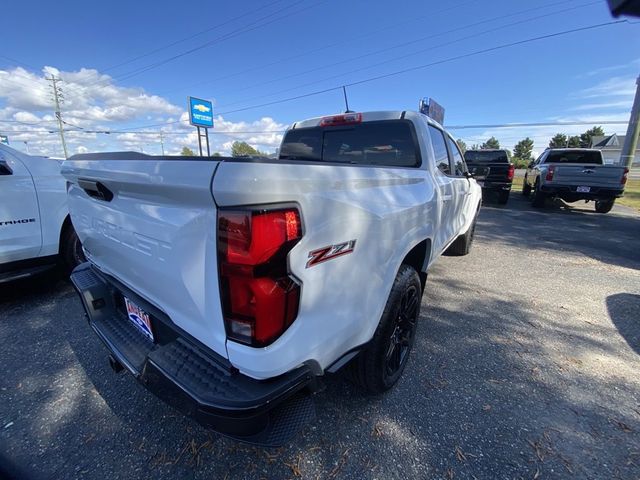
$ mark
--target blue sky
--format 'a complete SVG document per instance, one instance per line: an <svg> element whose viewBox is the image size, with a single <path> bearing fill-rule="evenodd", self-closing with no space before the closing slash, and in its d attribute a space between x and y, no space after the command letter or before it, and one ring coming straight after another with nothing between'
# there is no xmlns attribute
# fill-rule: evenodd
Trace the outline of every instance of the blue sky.
<svg viewBox="0 0 640 480"><path fill-rule="evenodd" d="M61 156L58 137L47 132L54 128L50 91L44 75L53 73L63 79L65 121L89 130L129 130L135 133L105 135L69 132L70 151L133 149L159 154L159 129L163 129L166 151L177 152L182 145L197 146L193 130L184 121L187 94L214 100L218 131L269 132L211 136L214 150L227 151L233 139L245 140L264 150L273 150L281 137L277 132L293 121L343 110L342 92L336 90L286 102L234 112L240 109L326 89L542 35L613 21L604 0L538 0L526 2L470 0L374 2L362 0L288 0L257 2L161 2L117 0L92 4L77 2L4 2L0 46L0 132L9 135L13 145L24 150L23 140L29 141L30 152ZM445 125L489 124L518 122L618 120L628 118L635 78L640 70L640 24L624 23L538 41L452 61L348 88L350 107L356 110L415 109L421 96L432 96L446 107ZM451 132L471 144L494 133L507 148L527 135L535 139L535 150L542 150L553 132L577 133L589 127L588 126L461 130ZM624 133L625 125L605 125L605 131ZM162 123L167 125L132 129Z"/></svg>

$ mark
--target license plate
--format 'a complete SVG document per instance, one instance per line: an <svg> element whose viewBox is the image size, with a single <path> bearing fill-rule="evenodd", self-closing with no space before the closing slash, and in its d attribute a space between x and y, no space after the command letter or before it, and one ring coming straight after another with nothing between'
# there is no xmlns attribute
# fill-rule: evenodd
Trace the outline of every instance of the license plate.
<svg viewBox="0 0 640 480"><path fill-rule="evenodd" d="M125 297L124 298L128 318L138 329L142 333L153 342L154 338L152 331L150 318L148 314L133 302Z"/></svg>
<svg viewBox="0 0 640 480"><path fill-rule="evenodd" d="M576 190L579 193L589 193L590 191L590 187L588 186L578 186Z"/></svg>

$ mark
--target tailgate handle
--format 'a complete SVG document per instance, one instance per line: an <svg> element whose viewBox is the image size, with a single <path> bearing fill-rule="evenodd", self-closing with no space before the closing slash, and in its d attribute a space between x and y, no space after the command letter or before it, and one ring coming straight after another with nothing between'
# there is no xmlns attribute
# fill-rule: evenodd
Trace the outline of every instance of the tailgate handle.
<svg viewBox="0 0 640 480"><path fill-rule="evenodd" d="M113 199L113 193L103 184L99 182L91 180L83 179L78 179L78 184L90 197L109 202Z"/></svg>

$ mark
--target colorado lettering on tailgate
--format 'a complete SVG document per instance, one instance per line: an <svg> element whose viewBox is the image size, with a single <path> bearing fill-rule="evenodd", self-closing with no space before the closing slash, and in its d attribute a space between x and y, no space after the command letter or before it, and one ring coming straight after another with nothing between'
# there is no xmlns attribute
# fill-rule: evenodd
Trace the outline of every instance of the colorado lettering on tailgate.
<svg viewBox="0 0 640 480"><path fill-rule="evenodd" d="M168 243L148 237L132 231L126 230L119 226L97 218L93 218L92 226L94 230L106 238L121 244L145 255L154 257L158 260L164 262L171 247Z"/></svg>

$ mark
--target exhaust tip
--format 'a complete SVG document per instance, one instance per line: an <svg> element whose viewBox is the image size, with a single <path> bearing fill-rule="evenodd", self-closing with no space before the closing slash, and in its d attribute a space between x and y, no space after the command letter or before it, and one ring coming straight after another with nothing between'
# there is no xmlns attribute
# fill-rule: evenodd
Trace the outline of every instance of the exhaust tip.
<svg viewBox="0 0 640 480"><path fill-rule="evenodd" d="M119 373L123 371L124 368L122 364L111 355L109 355L108 360L109 360L109 364L112 369L115 373Z"/></svg>

